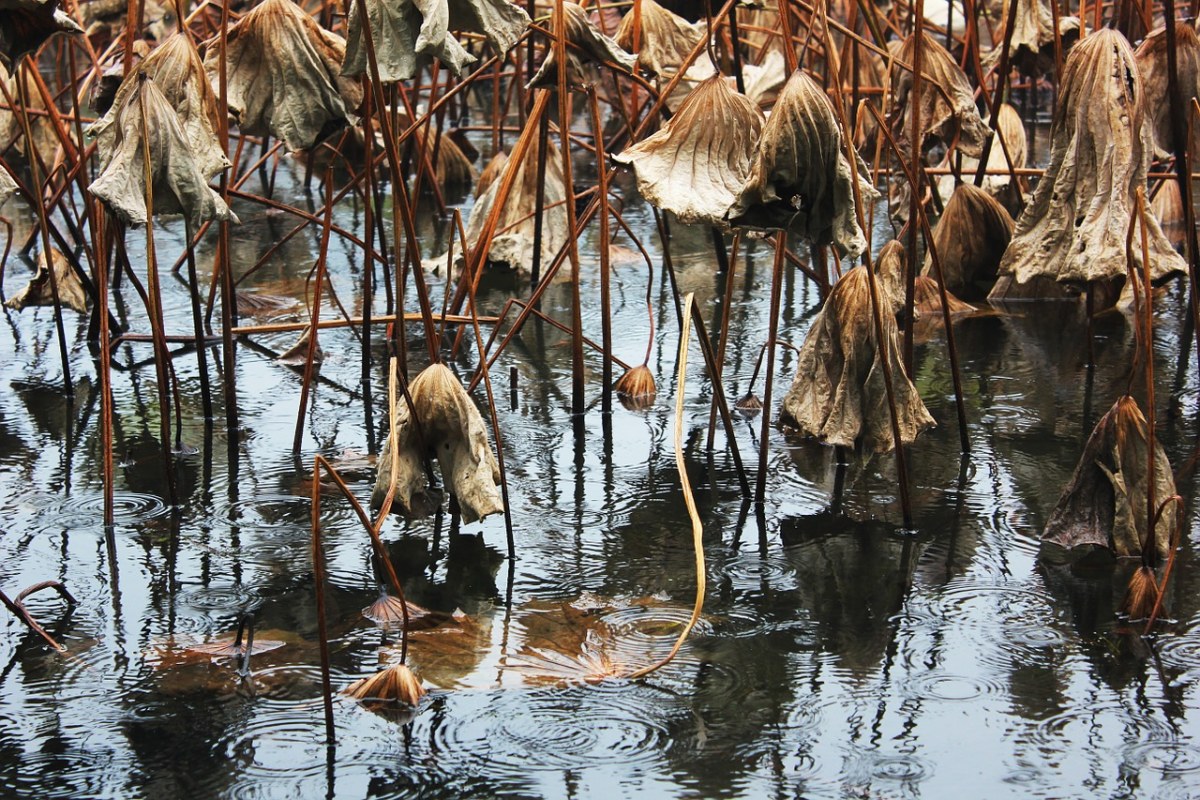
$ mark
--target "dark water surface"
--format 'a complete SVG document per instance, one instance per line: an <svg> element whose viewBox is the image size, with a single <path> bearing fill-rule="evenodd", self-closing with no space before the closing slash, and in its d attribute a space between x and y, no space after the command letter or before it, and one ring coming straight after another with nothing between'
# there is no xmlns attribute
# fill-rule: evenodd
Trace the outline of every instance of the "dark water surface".
<svg viewBox="0 0 1200 800"><path fill-rule="evenodd" d="M704 523L708 586L703 619L675 662L643 682L580 683L580 654L622 672L665 654L690 609L695 581L691 540L672 449L677 327L650 215L625 181L626 213L652 250L656 404L647 411L600 412L600 359L588 353L588 412L580 435L570 422L570 341L550 326L531 324L494 369L518 558L507 560L503 519L456 526L448 514L383 529L412 601L445 613L437 626L413 635L411 664L432 690L414 717L376 714L340 697L335 704L336 750L325 749L308 520L313 454L331 457L362 501L369 497L387 406L381 346L368 397L361 391L359 342L349 331L323 331L324 364L298 458L291 454L301 375L272 359L296 334L259 335L238 348L237 375L242 426L230 457L223 417L206 433L193 354L176 357L185 411L177 509L167 504L150 345L124 344L116 354L117 526L103 530L95 368L83 343L87 324L67 312L76 398L64 397L50 311L5 312L0 329L0 586L11 595L37 580L62 579L81 602L70 615L51 595L35 595L29 607L70 650L58 656L9 616L0 616L0 797L345 797L382 796L719 797L1200 797L1200 591L1191 535L1183 544L1165 625L1144 640L1114 614L1129 566L1082 571L1038 563L1038 536L1096 421L1124 389L1133 351L1132 328L1116 314L1095 321L1096 370L1086 369L1086 322L1076 306L1040 304L958 323L972 454L960 461L949 364L940 333L917 349L917 383L939 425L909 449L915 529L902 531L894 459L857 457L840 474L832 450L771 429L767 503L761 514L743 502L723 431L706 452L710 391L693 343L684 419L688 469ZM347 504L330 488L321 503L330 575L329 613L336 689L398 658L398 641L360 616L379 594L369 543ZM731 398L745 394L766 329L771 252L759 243L742 248L733 277L717 273L707 234L676 227L673 248L681 291L694 291L707 320L719 314L726 279L734 282L725 384ZM1155 343L1160 431L1177 470L1192 455L1200 406L1194 362L1179 370L1184 292L1175 286L1160 300ZM647 267L619 240L613 285L616 356L637 364L647 344ZM185 647L230 635L242 611L255 612L258 636L285 645L253 658L251 678L239 682L233 662L190 656ZM296 237L243 291L299 297L318 248L315 231ZM243 270L292 227L287 219L242 205L234 262ZM784 291L782 338L800 345L816 310L817 291L792 272ZM335 239L330 256L332 280L348 310L361 309L361 255ZM584 327L599 339L600 313L595 231L583 238ZM192 323L182 282L167 280L168 329L186 335ZM283 164L276 196L307 208L297 169ZM737 419L737 447L755 465L760 419ZM171 264L183 243L180 226L158 225L159 260ZM113 304L145 333L141 304L126 281ZM494 285L479 300L485 314L527 290ZM775 404L793 377L795 355L779 351ZM569 320L566 288L548 294L545 310ZM10 261L4 287L10 296L24 282L28 267ZM343 206L334 222L361 231L361 209ZM430 221L425 256L441 250ZM477 361L469 354L454 365L466 377ZM519 372L514 407L507 374Z"/></svg>

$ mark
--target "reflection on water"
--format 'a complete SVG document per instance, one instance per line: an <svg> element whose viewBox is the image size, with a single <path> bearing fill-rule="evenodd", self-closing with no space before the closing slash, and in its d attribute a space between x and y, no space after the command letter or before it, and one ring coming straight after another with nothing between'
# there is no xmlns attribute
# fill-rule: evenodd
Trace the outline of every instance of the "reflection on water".
<svg viewBox="0 0 1200 800"><path fill-rule="evenodd" d="M656 332L650 359L660 398L647 412L590 410L579 437L569 422L570 341L552 326L532 322L497 363L496 376L517 370L515 405L498 383L518 559L506 561L502 519L462 526L444 512L419 522L389 521L383 534L411 600L440 614L413 639L412 663L432 691L415 717L379 716L342 697L335 702L336 751L324 748L309 537L312 454L338 459L356 496L369 497L387 397L382 372L360 385L360 342L346 330L321 333L326 358L304 427L304 454L290 455L301 376L271 359L295 336L263 336L238 351L241 432L204 428L194 355L175 358L185 412L174 478L179 506L170 508L148 345L128 342L116 350L116 529L103 530L94 368L83 347L73 349L74 399L63 396L48 312L5 313L0 342L8 364L0 381L0 584L8 593L41 579L62 579L81 602L69 615L53 596L34 596L29 606L69 651L59 657L6 616L0 646L0 795L49 797L544 796L944 797L964 793L979 797L1199 796L1200 576L1186 540L1162 632L1145 641L1113 614L1126 567L1039 563L1037 537L1097 417L1126 386L1134 338L1120 316L1095 320L1094 369L1087 369L1087 322L1073 305L1021 306L956 324L972 452L960 459L948 362L940 337L917 348L915 380L939 425L909 449L914 530L901 530L894 460L854 454L840 467L832 450L771 431L767 506L760 512L743 504L724 431L706 451L710 388L693 375L685 400L686 462L703 518L709 585L704 617L675 663L644 682L592 680L605 665L618 675L662 655L687 615L695 585L689 529L672 451L675 313L654 237L646 236L656 265L618 259L613 287L617 356L637 363L651 331L644 302L649 278ZM396 633L375 627L360 611L378 598L382 577L354 514L332 489L322 496L334 678L339 688L397 658ZM679 288L695 292L708 320L728 311L732 329L724 381L731 397L745 393L765 334L770 251L751 240L737 254L729 309L706 232L674 226ZM1164 295L1155 333L1161 433L1176 467L1187 461L1198 432L1195 370L1177 370L1184 293L1177 286ZM298 296L318 246L312 230L294 237L241 285L249 293ZM233 661L190 655L187 647L230 635L246 611L280 648L253 657L245 679ZM292 228L285 218L246 212L236 240L237 262L247 268ZM782 338L800 344L815 310L816 290L792 271L784 288ZM361 308L361 257L338 243L331 254L332 283L351 314ZM181 283L172 283L165 304L172 333L189 331L189 301ZM527 292L510 281L487 287L479 302L484 314ZM598 276L584 269L585 327L599 329ZM758 421L736 420L736 442L748 465L758 444ZM137 300L126 285L113 296L119 319L138 331ZM644 205L627 198L625 216L644 235L654 226ZM542 301L547 313L566 319L569 292L557 286ZM443 225L424 217L423 253L440 252ZM790 384L795 355L781 349L776 390ZM334 224L361 228L361 208L338 208ZM599 360L589 353L588 400L598 399ZM307 207L282 168L275 191ZM161 248L179 250L182 234L168 223ZM453 365L466 376L477 360L466 353ZM585 264L594 264L594 241L585 237Z"/></svg>

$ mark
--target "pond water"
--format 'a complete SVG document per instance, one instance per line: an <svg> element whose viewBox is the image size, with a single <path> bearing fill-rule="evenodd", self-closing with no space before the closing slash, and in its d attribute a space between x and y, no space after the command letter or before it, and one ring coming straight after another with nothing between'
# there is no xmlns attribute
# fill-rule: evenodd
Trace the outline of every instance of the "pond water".
<svg viewBox="0 0 1200 800"><path fill-rule="evenodd" d="M651 215L623 176L626 215L654 257L650 271L624 239L614 248L613 311L616 356L638 364L651 332L646 293L655 319L650 364L660 391L651 409L600 412L600 358L588 352L587 412L581 426L572 425L569 338L549 325L531 322L493 368L518 558L507 559L503 518L460 526L445 512L420 521L389 520L382 534L412 601L443 614L412 638L410 664L431 690L414 715L377 714L342 696L334 702L336 748L325 748L310 538L312 456L326 454L365 504L386 421L385 349L376 345L370 391L363 392L359 341L346 329L321 332L325 357L297 457L291 453L302 376L273 359L297 334L256 335L239 344L236 368L241 429L231 440L222 416L205 428L194 354L175 357L184 410L177 507L168 507L150 345L127 342L115 352L116 527L103 527L96 378L83 320L66 316L75 398L65 397L50 310L6 311L0 329L0 586L10 595L39 580L60 579L80 601L70 614L52 595L34 595L28 607L69 650L60 656L6 614L0 638L0 795L22 797L949 797L1200 797L1200 589L1191 536L1184 539L1165 623L1148 639L1113 614L1130 569L1123 565L1081 571L1039 562L1038 535L1098 418L1125 389L1134 348L1132 327L1118 314L1095 320L1095 369L1087 368L1087 321L1075 305L1035 304L964 320L956 325L972 452L961 459L945 338L937 332L916 348L917 384L938 425L908 450L914 527L903 530L893 458L854 456L840 469L831 450L771 428L765 507L744 503L724 430L706 447L711 392L694 342L684 397L685 458L703 522L708 585L702 619L675 661L643 681L580 682L588 667L626 672L664 655L690 611L695 584L690 529L672 449L678 327ZM379 573L355 514L330 486L322 498L334 690L398 658L398 640L360 614L379 597ZM693 291L707 321L720 318L726 281L733 282L724 384L731 399L746 393L767 328L771 250L760 242L743 245L730 274L718 272L707 232L674 226L672 248L680 291ZM1174 285L1160 300L1155 339L1159 428L1174 467L1184 467L1197 440L1198 384L1193 363L1180 364L1184 290ZM319 242L309 229L241 287L245 292L300 297ZM233 661L190 655L186 647L230 636L245 611L253 612L257 637L284 644L253 658L245 680ZM243 204L235 234L235 265L252 264L293 223ZM799 346L816 312L817 289L789 269L783 295L781 338ZM333 284L351 314L361 309L362 253L334 239L329 260ZM598 340L601 320L595 229L582 239L584 330ZM321 204L301 188L303 168L286 160L277 170L275 196L302 208ZM168 332L190 333L190 307L182 281L166 285ZM737 418L734 437L753 480L761 418ZM113 298L118 319L145 333L141 304L126 281ZM183 245L182 228L170 221L156 227L160 262L171 264ZM485 284L479 309L492 314L527 288ZM774 408L794 375L795 353L779 350ZM569 321L569 290L559 286L542 303L547 314ZM443 224L423 217L425 257L440 253ZM334 223L361 232L362 207L340 205ZM13 260L4 279L8 295L24 282L29 268ZM466 378L478 361L467 347L453 365ZM414 352L424 352L419 327L408 327ZM211 263L211 242L198 254L202 274ZM140 263L138 232L129 234L134 263ZM1192 497L1190 472L1178 489Z"/></svg>

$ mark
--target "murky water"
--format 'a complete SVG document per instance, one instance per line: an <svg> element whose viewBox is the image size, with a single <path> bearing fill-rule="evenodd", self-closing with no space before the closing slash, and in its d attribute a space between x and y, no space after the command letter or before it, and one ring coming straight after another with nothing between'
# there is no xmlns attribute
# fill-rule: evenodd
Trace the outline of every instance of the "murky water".
<svg viewBox="0 0 1200 800"><path fill-rule="evenodd" d="M855 457L840 471L831 450L771 429L766 508L745 505L723 430L706 450L710 394L695 344L685 394L687 465L704 522L708 588L703 619L675 662L643 682L578 680L647 664L665 653L689 612L695 580L689 530L672 449L677 324L649 212L625 181L626 213L656 257L651 270L618 241L614 280L616 356L637 364L651 332L645 302L649 278L656 333L649 362L660 388L652 409L600 414L599 358L588 353L588 414L580 434L570 422L570 341L551 326L531 323L494 368L518 559L507 560L503 519L458 526L445 514L383 530L412 601L444 614L412 638L411 664L432 690L415 715L376 714L343 697L335 702L336 749L325 749L310 544L312 455L331 457L362 501L369 497L387 400L382 367L362 391L359 341L346 330L320 334L326 357L297 458L291 452L301 377L272 359L296 334L259 335L238 347L237 374L242 429L231 446L222 421L204 429L194 354L175 357L185 410L176 510L168 507L149 344L125 343L116 352L117 527L102 527L96 384L82 320L67 316L76 397L64 398L50 311L3 312L0 387L0 584L10 595L39 579L62 579L81 602L69 615L52 596L34 595L29 607L70 650L60 657L5 615L0 646L0 795L38 797L678 796L683 797L1200 797L1200 590L1191 539L1184 542L1166 623L1152 639L1140 639L1113 614L1127 569L1078 572L1038 562L1038 535L1096 420L1126 387L1133 332L1120 316L1095 321L1096 370L1088 371L1084 316L1057 304L968 319L957 325L972 452L960 460L951 380L943 337L918 346L918 385L939 425L909 450L915 529L903 531L893 459ZM360 615L380 595L368 539L333 487L322 496L335 688L398 659L398 641ZM681 291L694 291L708 321L719 317L726 281L733 281L725 386L731 398L745 394L767 326L770 250L752 242L740 252L732 275L718 274L706 233L675 227L673 250ZM1195 366L1178 367L1184 293L1176 286L1161 301L1156 338L1160 430L1176 469L1192 454L1200 408ZM318 244L309 230L242 286L243 291L299 297ZM246 610L256 614L256 636L284 645L254 658L245 681L232 661L192 655L187 647L229 636ZM285 218L241 206L234 262L245 268L292 227ZM796 273L787 275L781 335L799 345L812 319L818 293ZM334 240L331 280L351 313L361 308L361 255ZM600 316L595 233L583 240L584 326L598 339ZM166 288L170 332L190 333L188 296L177 279ZM736 444L748 465L756 463L760 419L737 419ZM307 208L297 169L285 163L277 173L276 196ZM172 263L183 243L180 227L158 227L159 261ZM126 281L113 303L140 330L140 303ZM525 291L490 285L479 300L485 314ZM776 402L792 378L795 355L779 351ZM544 310L567 320L569 293L549 293ZM361 230L361 208L339 207L334 223ZM439 227L428 221L424 255L437 255ZM26 268L11 263L4 289L14 292ZM469 350L454 365L466 377L477 363Z"/></svg>

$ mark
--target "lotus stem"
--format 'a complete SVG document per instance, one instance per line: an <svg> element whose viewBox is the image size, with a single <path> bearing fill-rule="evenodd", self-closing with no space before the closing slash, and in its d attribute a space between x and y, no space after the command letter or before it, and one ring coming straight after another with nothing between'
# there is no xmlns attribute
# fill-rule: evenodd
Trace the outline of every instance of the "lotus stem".
<svg viewBox="0 0 1200 800"><path fill-rule="evenodd" d="M308 340L301 391L293 442L292 452L298 455L303 437L303 423L306 412L318 346L318 327L323 291L326 282L327 260L333 209L332 194L332 169L328 168L325 179L326 193L323 224L317 262L317 274L310 315L310 325L307 332Z"/></svg>

